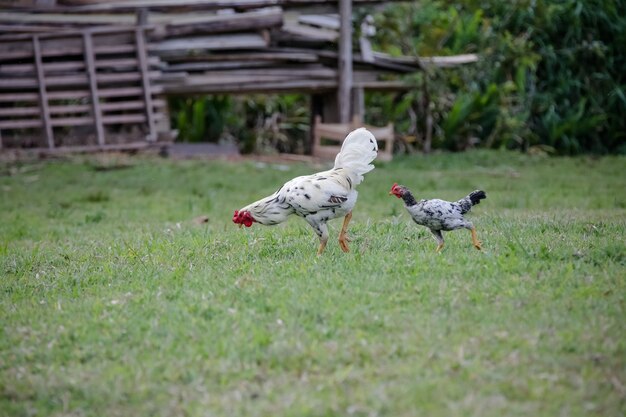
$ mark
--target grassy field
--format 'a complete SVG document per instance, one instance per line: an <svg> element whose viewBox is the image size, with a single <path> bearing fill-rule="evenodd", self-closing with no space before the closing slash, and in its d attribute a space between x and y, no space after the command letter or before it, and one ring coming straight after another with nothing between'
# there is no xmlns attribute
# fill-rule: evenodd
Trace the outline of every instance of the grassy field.
<svg viewBox="0 0 626 417"><path fill-rule="evenodd" d="M351 226L351 254L342 253L335 238L342 221L331 222L331 241L322 257L316 257L317 238L306 223L295 217L281 226L240 229L231 223L232 211L273 191L287 179L321 169L296 163L290 165L113 158L0 166L0 416L12 416L623 416L626 411L626 158L544 158L492 151L400 159L377 167L363 182ZM399 200L386 194L395 180L410 187L418 198L458 199L479 187L489 196L470 214L485 250L474 250L468 231L448 232L444 252L438 255L428 230L413 225ZM208 223L196 224L195 217L208 215Z"/></svg>

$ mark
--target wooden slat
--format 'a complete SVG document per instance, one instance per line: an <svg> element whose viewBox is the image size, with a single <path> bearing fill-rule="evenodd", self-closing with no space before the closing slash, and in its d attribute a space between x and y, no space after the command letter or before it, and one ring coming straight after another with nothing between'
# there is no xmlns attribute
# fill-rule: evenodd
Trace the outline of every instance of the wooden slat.
<svg viewBox="0 0 626 417"><path fill-rule="evenodd" d="M197 61L216 62L239 61L251 61L255 62L264 61L282 61L305 62L319 62L318 55L307 50L295 52L291 52L288 50L276 50L271 52L251 52L243 54L239 53L215 53L186 56L167 56L168 62L193 62Z"/></svg>
<svg viewBox="0 0 626 417"><path fill-rule="evenodd" d="M132 96L139 96L143 94L143 89L140 87L120 87L122 88L117 88L99 89L99 94L101 98L125 97ZM163 92L163 88L159 86L151 86L151 94L159 94Z"/></svg>
<svg viewBox="0 0 626 417"><path fill-rule="evenodd" d="M26 13L4 12L6 13L0 13L0 22L15 22L33 24L46 24L51 25L58 24L65 25L69 24L84 25L101 25L105 24L112 25L120 25L125 24L129 25L134 23L134 17L129 15L101 15L93 14L89 15L83 14L75 15L51 13L40 13L36 14Z"/></svg>
<svg viewBox="0 0 626 417"><path fill-rule="evenodd" d="M163 54L172 53L177 53L187 55L189 51L193 49L204 50L252 49L268 47L268 42L264 37L255 33L244 33L240 34L224 35L205 36L181 39L172 39L149 45L148 49L152 52Z"/></svg>
<svg viewBox="0 0 626 417"><path fill-rule="evenodd" d="M108 115L103 117L103 122L106 124L125 124L142 123L146 123L147 119L145 114L126 114L122 115Z"/></svg>
<svg viewBox="0 0 626 417"><path fill-rule="evenodd" d="M295 92L312 92L331 91L337 89L337 84L336 80L312 80L302 79L298 80L275 82L256 82L225 84L215 84L205 85L201 84L193 85L185 85L163 86L163 92L169 95L175 95L182 94L186 95L220 93L225 93L242 94L256 92L261 92L266 93L292 91Z"/></svg>
<svg viewBox="0 0 626 417"><path fill-rule="evenodd" d="M104 145L105 143L104 131L102 119L102 113L100 107L100 102L98 92L98 81L96 75L95 57L93 50L93 41L90 33L83 33L84 49L84 53L87 70L91 98L92 112L95 124L97 141L100 146Z"/></svg>
<svg viewBox="0 0 626 417"><path fill-rule="evenodd" d="M57 6L55 10L61 11L65 13L94 13L98 12L115 13L131 12L139 8L160 9L207 10L213 10L229 8L244 9L252 9L271 6L294 7L308 7L312 5L336 5L337 0L124 0L126 1L103 2L85 2L85 6L65 7ZM361 5L380 3L382 0L351 0L356 4L363 4ZM393 1L402 1L400 0L390 0Z"/></svg>
<svg viewBox="0 0 626 417"><path fill-rule="evenodd" d="M37 107L16 107L14 108L0 108L0 116L6 117L17 116L27 116L38 115L41 110Z"/></svg>
<svg viewBox="0 0 626 417"><path fill-rule="evenodd" d="M58 147L54 149L40 148L33 148L17 150L28 154L37 153L44 155L55 155L73 153L81 153L107 151L141 150L152 146L148 142L142 141L140 142L136 142L115 144L111 144L102 146L98 145L90 145L68 146Z"/></svg>
<svg viewBox="0 0 626 417"><path fill-rule="evenodd" d="M340 23L339 19L337 15L300 15L297 22L309 25L329 29L336 30L340 30Z"/></svg>
<svg viewBox="0 0 626 417"><path fill-rule="evenodd" d="M168 37L175 37L215 33L240 32L264 29L281 26L283 22L283 14L280 8L271 7L242 13L224 14L201 14L199 13L180 16L170 14L165 16L169 17L166 28L166 33Z"/></svg>
<svg viewBox="0 0 626 417"><path fill-rule="evenodd" d="M102 46L94 46L95 55L132 53L135 49L134 45L104 45ZM52 57L74 55L82 55L82 48L67 47L69 48L47 49L42 51L42 57ZM28 58L32 56L32 52L27 50L16 50L14 51L4 52L0 55L0 59L8 60L13 59Z"/></svg>
<svg viewBox="0 0 626 417"><path fill-rule="evenodd" d="M42 121L45 135L49 148L54 148L54 140L48 105L48 99L46 89L46 82L44 74L39 38L37 36L33 36L32 41L38 82L40 99Z"/></svg>
<svg viewBox="0 0 626 417"><path fill-rule="evenodd" d="M33 128L41 128L42 123L40 119L20 119L18 120L6 120L0 121L0 129L12 129Z"/></svg>
<svg viewBox="0 0 626 417"><path fill-rule="evenodd" d="M46 74L63 71L83 71L85 68L85 63L81 61L69 61L65 62L49 62L43 63L43 67ZM97 68L112 68L116 69L127 68L138 68L138 60L135 58L118 58L116 59L103 59L99 60L95 63ZM32 64L0 64L0 75L22 75L35 74L35 66ZM156 57L149 57L149 65L153 67L158 65L162 62Z"/></svg>
<svg viewBox="0 0 626 417"><path fill-rule="evenodd" d="M64 75L50 76L45 79L46 87L52 87L80 86L89 84L89 77L85 74L78 74L74 75ZM139 72L126 72L122 73L99 73L95 74L98 84L111 84L140 81L143 78ZM38 88L38 80L31 78L6 78L0 80L0 88L12 89L33 88ZM147 77L156 78L161 74L157 71L149 71Z"/></svg>
<svg viewBox="0 0 626 417"><path fill-rule="evenodd" d="M82 56L82 35L83 31L58 36L57 38L46 38L45 34L39 35L42 55L47 56L53 53L57 54L61 51L69 53L78 54ZM94 39L94 47L115 47L132 45L133 39L131 35L133 35L127 28L126 33L106 34L102 35ZM32 53L32 45L29 38L23 40L5 41L0 40L0 57L5 58L9 52L13 52Z"/></svg>
<svg viewBox="0 0 626 417"><path fill-rule="evenodd" d="M38 101L39 97L38 93L6 93L4 94L0 94L0 102L33 102Z"/></svg>
<svg viewBox="0 0 626 417"><path fill-rule="evenodd" d="M140 110L145 107L144 101L134 100L136 101L106 102L98 104L102 112L109 111ZM40 107L6 107L4 108L0 108L0 116L6 117L25 116L29 116L38 115L40 111ZM85 104L74 104L72 105L50 105L49 110L51 115L71 113L89 112L91 109L91 105ZM165 107L165 100L158 100L152 100L153 108L161 108Z"/></svg>
<svg viewBox="0 0 626 417"><path fill-rule="evenodd" d="M93 125L94 121L93 117L89 116L80 116L78 117L68 117L52 119L51 122L54 127L76 126L87 125Z"/></svg>
<svg viewBox="0 0 626 417"><path fill-rule="evenodd" d="M299 24L296 22L291 22L283 25L281 28L282 37L285 38L306 39L321 42L335 42L339 36L337 32L332 30L317 28Z"/></svg>
<svg viewBox="0 0 626 417"><path fill-rule="evenodd" d="M152 141L156 141L155 123L154 116L154 109L152 103L152 97L150 89L150 81L148 71L148 66L147 51L144 36L144 32L142 28L137 28L135 33L137 50L137 55L142 78L143 96L145 104L145 109L149 131L148 140Z"/></svg>
<svg viewBox="0 0 626 417"><path fill-rule="evenodd" d="M127 97L134 96L139 96L143 93L143 89L140 87L121 87L119 88L115 88L99 89L99 94L101 98ZM70 91L51 91L47 94L49 100L62 100L81 99L89 96L89 91L84 89L74 89ZM0 102L33 102L38 101L39 97L38 93L0 93ZM164 89L160 86L151 86L151 90L152 94L161 94Z"/></svg>
<svg viewBox="0 0 626 417"><path fill-rule="evenodd" d="M140 101L109 102L101 103L100 105L102 112L109 112L131 110L139 110L144 109L146 103L142 100ZM152 100L152 104L154 108L164 108L166 104L165 100L160 100Z"/></svg>

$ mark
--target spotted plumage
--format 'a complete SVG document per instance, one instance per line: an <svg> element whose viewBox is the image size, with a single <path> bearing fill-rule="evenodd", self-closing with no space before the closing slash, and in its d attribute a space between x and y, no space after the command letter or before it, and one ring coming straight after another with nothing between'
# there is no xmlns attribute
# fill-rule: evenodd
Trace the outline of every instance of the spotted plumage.
<svg viewBox="0 0 626 417"><path fill-rule="evenodd" d="M266 225L273 225L283 222L292 214L304 218L312 227L320 239L318 254L322 253L328 239L327 220L345 216L344 225L340 234L340 243L343 250L348 251L345 234L346 229L351 217L351 212L357 200L356 186L363 181L363 175L375 168L371 163L377 156L376 140L372 134L363 127L350 133L345 139L340 152L336 157L333 169L311 175L294 178L282 186L273 194L236 211L233 217L234 222L248 227L255 223ZM372 143L376 144L374 150L370 148Z"/></svg>
<svg viewBox="0 0 626 417"><path fill-rule="evenodd" d="M455 202L450 202L438 199L422 200L417 201L409 190L405 186L395 184L389 193L403 199L406 208L414 222L425 227L429 228L438 243L437 251L441 250L444 245L444 240L442 231L450 231L462 228L469 229L472 233L472 238L474 246L478 249L481 249L481 245L476 236L476 232L472 223L464 218L464 214L468 213L474 205L480 204L480 200L487 198L485 192L478 190L474 191L467 196L460 200Z"/></svg>

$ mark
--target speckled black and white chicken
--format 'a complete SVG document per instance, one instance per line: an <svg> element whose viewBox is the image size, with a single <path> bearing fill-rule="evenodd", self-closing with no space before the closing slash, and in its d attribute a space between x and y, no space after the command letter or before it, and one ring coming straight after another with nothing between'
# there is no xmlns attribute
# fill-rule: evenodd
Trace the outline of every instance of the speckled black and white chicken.
<svg viewBox="0 0 626 417"><path fill-rule="evenodd" d="M338 240L344 253L349 251L346 233L358 195L355 187L363 181L363 175L375 168L371 163L377 156L378 147L374 135L365 128L359 128L347 135L339 152L336 157L333 169L311 175L297 177L284 184L273 194L235 211L233 218L234 223L249 227L254 223L266 225L276 225L286 220L291 214L295 214L307 221L319 236L320 244L317 254L320 255L324 250L329 237L327 224L329 220L345 216Z"/></svg>
<svg viewBox="0 0 626 417"><path fill-rule="evenodd" d="M464 215L470 211L473 206L479 204L481 200L486 198L485 192L480 190L473 191L467 196L456 202L450 202L438 199L422 200L417 201L407 187L396 184L393 185L389 194L403 199L406 208L415 223L428 227L438 243L436 250L438 252L444 247L444 240L442 231L450 231L462 228L470 230L473 244L476 249L480 250L482 246L477 237L476 230L472 223L464 218Z"/></svg>

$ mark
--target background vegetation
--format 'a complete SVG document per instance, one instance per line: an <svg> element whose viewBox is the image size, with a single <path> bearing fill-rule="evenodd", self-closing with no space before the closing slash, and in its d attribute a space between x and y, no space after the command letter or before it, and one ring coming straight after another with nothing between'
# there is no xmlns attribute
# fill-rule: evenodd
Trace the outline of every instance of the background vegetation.
<svg viewBox="0 0 626 417"><path fill-rule="evenodd" d="M407 95L367 94L367 120L378 125L393 120L399 136L416 137L418 145L423 147L428 126L427 119L432 117L432 147L436 149L461 150L473 147L504 148L567 154L592 153L626 153L626 48L626 0L517 0L510 2L491 0L424 0L417 2L390 4L380 11L360 10L356 19L366 13L373 13L378 31L374 39L375 49L394 54L425 56L477 53L482 57L479 63L455 69L433 70L410 77L416 88ZM288 152L301 152L308 125L308 100L303 95L276 96L190 100L175 104L174 126L178 126L183 140L238 138L245 151L275 149Z"/></svg>
<svg viewBox="0 0 626 417"><path fill-rule="evenodd" d="M238 229L231 221L233 210L274 191L284 180L313 171L311 166L164 160L102 158L49 163L0 165L0 416L401 416L623 416L626 409L626 253L623 240L626 229L626 199L625 157L552 158L482 150L425 157L400 157L366 175L350 227L352 253L341 253L336 238L341 219L330 223L332 238L323 256L316 257L317 239L308 224L295 217L280 226ZM447 233L445 250L437 255L430 232L413 224L399 200L386 194L395 180L412 187L417 197L459 198L480 187L489 195L471 214L485 250L473 249L468 231Z"/></svg>

